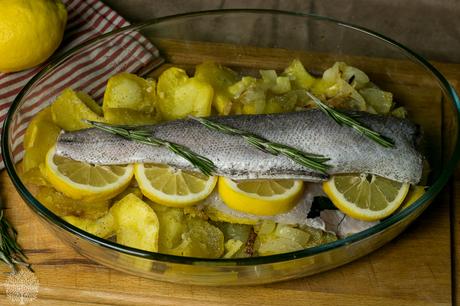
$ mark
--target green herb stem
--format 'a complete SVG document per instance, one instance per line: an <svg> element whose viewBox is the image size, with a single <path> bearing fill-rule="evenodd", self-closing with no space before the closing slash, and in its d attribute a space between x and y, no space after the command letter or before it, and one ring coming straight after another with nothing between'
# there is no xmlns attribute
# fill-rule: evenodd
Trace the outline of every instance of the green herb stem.
<svg viewBox="0 0 460 306"><path fill-rule="evenodd" d="M0 258L5 264L9 266L13 273L17 273L17 266L20 265L27 267L29 270L33 271L30 264L27 261L27 257L20 246L17 241L17 232L11 224L9 223L4 215L4 210L0 210Z"/></svg>
<svg viewBox="0 0 460 306"><path fill-rule="evenodd" d="M318 171L322 173L326 173L326 171L330 166L324 163L330 159L321 155L307 153L286 145L272 142L266 139L245 131L240 130L202 117L190 117L194 120L202 124L208 128L217 131L230 135L236 136L240 136L250 145L264 152L274 155L282 154L299 164L308 168Z"/></svg>
<svg viewBox="0 0 460 306"><path fill-rule="evenodd" d="M394 147L395 144L393 140L376 132L366 126L357 120L331 107L324 103L310 92L306 91L306 93L320 109L334 120L340 125L344 125L348 126L352 128L361 134L365 136L379 144L385 147Z"/></svg>
<svg viewBox="0 0 460 306"><path fill-rule="evenodd" d="M106 124L104 123L87 120L85 121L94 127L107 132L127 138L127 139L154 146L161 146L166 148L175 154L180 156L187 160L204 174L209 176L216 172L216 167L212 161L192 151L188 148L182 145L157 138L151 136L151 134L147 131L130 126L119 126Z"/></svg>

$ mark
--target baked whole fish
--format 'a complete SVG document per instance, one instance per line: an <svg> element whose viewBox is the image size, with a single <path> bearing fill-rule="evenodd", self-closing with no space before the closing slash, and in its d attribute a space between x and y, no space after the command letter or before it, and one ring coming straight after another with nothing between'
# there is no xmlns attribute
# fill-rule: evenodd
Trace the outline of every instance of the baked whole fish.
<svg viewBox="0 0 460 306"><path fill-rule="evenodd" d="M367 138L349 127L340 125L317 108L300 112L264 115L241 115L209 118L214 121L261 136L271 141L281 143L298 149L305 152L317 154L330 158L327 164L331 166L327 171L328 174L359 173L370 173L401 182L417 184L422 176L423 158L416 148L416 144L420 135L418 127L406 119L362 113L354 113L357 119L370 128L394 140L395 144L394 148L386 148ZM191 118L142 127L143 130L148 130L154 137L184 145L196 153L210 159L217 166L217 174L235 179L299 179L314 182L326 180L328 175L309 169L281 155L272 155L255 149L238 136L234 136L211 130ZM191 170L195 169L188 161L162 147L156 147L126 139L95 128L63 133L59 136L56 149L56 154L76 160L94 164L108 165L113 164L144 163L158 163L167 164L178 168Z"/></svg>

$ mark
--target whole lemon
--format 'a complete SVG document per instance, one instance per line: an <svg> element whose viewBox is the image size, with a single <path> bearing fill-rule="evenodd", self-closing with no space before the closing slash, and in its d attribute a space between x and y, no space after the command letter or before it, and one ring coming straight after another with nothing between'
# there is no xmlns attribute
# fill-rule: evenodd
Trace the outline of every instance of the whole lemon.
<svg viewBox="0 0 460 306"><path fill-rule="evenodd" d="M52 53L56 50L62 40L67 18L67 12L64 4L59 0L0 0L0 72L11 72L18 71L33 67L43 62L50 57Z"/></svg>

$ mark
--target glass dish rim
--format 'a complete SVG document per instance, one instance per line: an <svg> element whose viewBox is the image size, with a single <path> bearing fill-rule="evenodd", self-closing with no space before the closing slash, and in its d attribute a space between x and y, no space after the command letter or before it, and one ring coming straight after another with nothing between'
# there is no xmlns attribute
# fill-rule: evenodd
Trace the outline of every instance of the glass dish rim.
<svg viewBox="0 0 460 306"><path fill-rule="evenodd" d="M457 142L451 158L445 166L439 177L427 190L424 195L409 207L397 213L366 230L336 241L314 247L288 253L247 258L220 259L199 258L178 256L146 251L125 246L116 243L90 234L68 223L50 211L43 205L30 193L17 174L8 144L9 129L13 116L23 97L34 84L38 80L45 74L54 70L58 65L76 52L95 42L120 33L140 30L148 26L176 19L221 14L237 14L241 13L252 14L262 14L283 15L323 21L328 22L366 34L384 42L400 50L409 58L418 63L434 75L441 86L452 99L457 111L456 118L459 123L460 100L454 89L439 71L423 57L401 44L387 37L369 29L321 15L269 9L240 9L236 8L198 11L161 17L124 27L98 36L66 51L53 59L34 76L21 90L14 100L7 114L3 127L1 138L2 154L6 169L14 185L21 196L33 210L47 221L72 234L90 243L119 252L151 260L189 265L210 264L229 266L237 265L242 266L248 266L281 262L302 258L333 250L368 238L390 227L406 218L430 199L434 198L442 189L448 181L460 156L460 147L459 138L460 126L457 127Z"/></svg>

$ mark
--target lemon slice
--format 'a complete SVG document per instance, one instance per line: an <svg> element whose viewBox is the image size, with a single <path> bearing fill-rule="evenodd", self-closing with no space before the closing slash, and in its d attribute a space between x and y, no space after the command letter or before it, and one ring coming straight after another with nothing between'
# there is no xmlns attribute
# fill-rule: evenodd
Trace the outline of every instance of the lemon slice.
<svg viewBox="0 0 460 306"><path fill-rule="evenodd" d="M201 173L176 169L167 165L157 164L136 164L134 170L136 179L143 194L151 200L157 203L172 207L184 207L193 205L207 197L213 190L217 182L217 178L213 176L206 176Z"/></svg>
<svg viewBox="0 0 460 306"><path fill-rule="evenodd" d="M298 180L250 180L234 181L224 177L220 177L218 184L219 195L225 204L231 208L242 212L264 216L276 215L288 211L293 208L302 194L303 188L303 182Z"/></svg>
<svg viewBox="0 0 460 306"><path fill-rule="evenodd" d="M120 165L106 166L92 165L55 155L55 146L49 150L46 157L45 175L54 188L73 199L80 199L86 201L93 201L106 200L115 196L124 190L129 184L133 175L133 165L124 166Z"/></svg>
<svg viewBox="0 0 460 306"><path fill-rule="evenodd" d="M409 184L396 182L391 180L373 175L364 174L358 175L346 175L334 176L329 180L323 183L323 188L325 192L334 204L338 208L343 212L353 218L366 221L374 221L382 219L393 213L401 204L404 200L409 190Z"/></svg>

